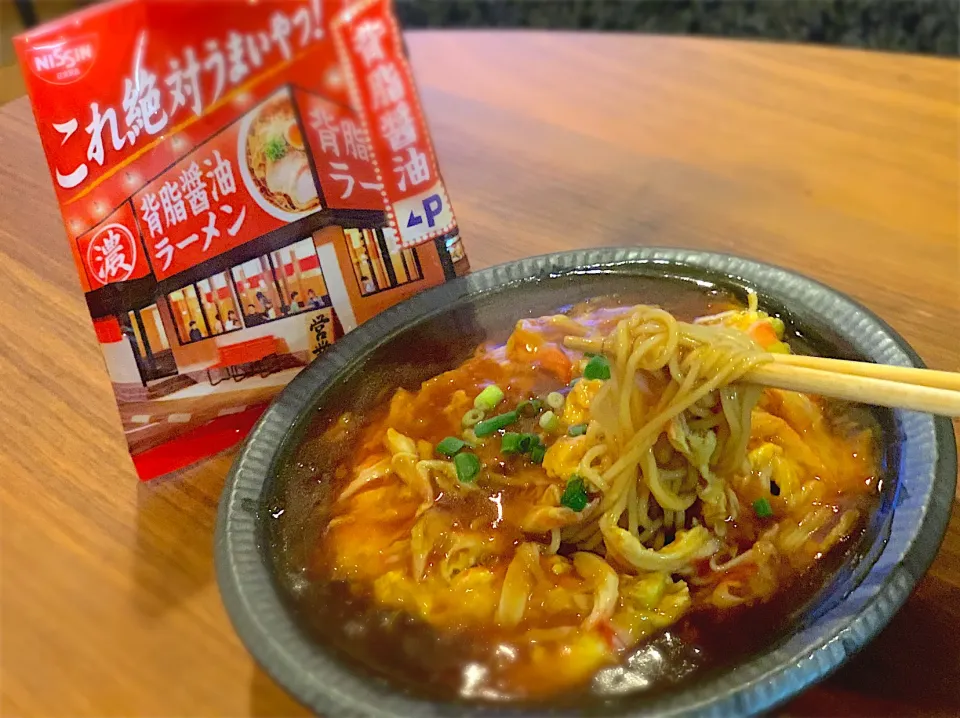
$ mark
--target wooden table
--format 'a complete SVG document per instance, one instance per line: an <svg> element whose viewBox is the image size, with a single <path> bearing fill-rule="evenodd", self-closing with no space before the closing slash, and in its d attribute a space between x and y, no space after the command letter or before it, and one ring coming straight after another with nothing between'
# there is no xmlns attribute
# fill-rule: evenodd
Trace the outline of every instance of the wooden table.
<svg viewBox="0 0 960 718"><path fill-rule="evenodd" d="M958 229L958 64L952 61L818 48L640 36L447 32L410 34L409 42L438 151L474 268L545 251L594 245L681 245L734 252L798 269L858 298L892 323L936 369L960 369ZM303 711L255 667L228 625L212 575L211 538L217 499L232 455L220 456L181 475L140 486L126 453L111 390L79 289L29 106L22 99L0 109L0 352L3 441L0 447L2 518L2 716L188 716L303 715ZM955 511L949 535L930 573L888 630L846 668L784 709L785 714L960 713L960 511Z"/></svg>

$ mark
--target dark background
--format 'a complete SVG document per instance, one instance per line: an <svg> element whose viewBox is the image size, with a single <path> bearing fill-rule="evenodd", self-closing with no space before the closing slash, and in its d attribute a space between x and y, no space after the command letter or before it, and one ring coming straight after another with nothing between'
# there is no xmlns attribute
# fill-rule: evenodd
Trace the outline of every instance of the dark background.
<svg viewBox="0 0 960 718"><path fill-rule="evenodd" d="M393 0L405 28L530 28L694 35L819 44L950 57L960 57L960 0ZM94 0L0 0L0 104L23 95L25 89L9 40L33 24L48 21L98 1ZM225 6L243 0L222 0Z"/></svg>
<svg viewBox="0 0 960 718"><path fill-rule="evenodd" d="M706 35L831 44L879 50L955 56L960 55L960 0L395 0L400 18L406 28L449 27L505 27L631 31L666 34Z"/></svg>

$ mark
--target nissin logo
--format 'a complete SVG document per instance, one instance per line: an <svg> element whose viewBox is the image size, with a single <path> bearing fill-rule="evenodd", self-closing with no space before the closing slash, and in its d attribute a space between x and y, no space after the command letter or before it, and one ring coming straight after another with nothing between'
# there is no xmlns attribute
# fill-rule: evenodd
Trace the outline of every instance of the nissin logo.
<svg viewBox="0 0 960 718"><path fill-rule="evenodd" d="M87 36L34 46L29 49L29 65L32 72L46 82L57 84L69 84L82 78L89 70L95 59L97 45L95 36Z"/></svg>

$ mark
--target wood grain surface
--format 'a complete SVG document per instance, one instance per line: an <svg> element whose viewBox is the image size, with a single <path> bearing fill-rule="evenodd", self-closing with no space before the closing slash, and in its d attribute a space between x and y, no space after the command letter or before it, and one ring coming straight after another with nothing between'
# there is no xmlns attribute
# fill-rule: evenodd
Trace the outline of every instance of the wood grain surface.
<svg viewBox="0 0 960 718"><path fill-rule="evenodd" d="M410 34L409 45L444 173L474 268L541 252L596 245L658 244L729 251L800 270L856 297L891 323L935 369L960 370L960 256L958 246L958 62L795 46L639 36L444 32ZM211 537L218 497L231 454L149 485L139 485L127 455L113 398L71 260L30 109L21 99L0 109L0 417L0 508L2 512L2 661L0 714L7 716L279 716L305 713L253 664L228 624L213 578ZM786 715L960 714L960 511L955 509L948 536L929 574L886 632L838 673L781 710Z"/></svg>

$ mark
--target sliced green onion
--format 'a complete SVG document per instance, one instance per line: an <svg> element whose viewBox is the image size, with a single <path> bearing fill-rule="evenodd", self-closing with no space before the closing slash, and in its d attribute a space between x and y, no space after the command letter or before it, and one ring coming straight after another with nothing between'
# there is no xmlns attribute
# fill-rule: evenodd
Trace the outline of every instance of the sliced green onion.
<svg viewBox="0 0 960 718"><path fill-rule="evenodd" d="M449 457L453 456L466 446L466 442L457 437L449 436L439 442L436 447L436 452Z"/></svg>
<svg viewBox="0 0 960 718"><path fill-rule="evenodd" d="M522 434L520 438L520 446L521 452L525 453L529 451L540 443L540 438L535 434L526 433L528 434Z"/></svg>
<svg viewBox="0 0 960 718"><path fill-rule="evenodd" d="M553 411L548 411L540 416L539 423L540 427L549 432L555 431L559 426L559 419Z"/></svg>
<svg viewBox="0 0 960 718"><path fill-rule="evenodd" d="M587 505L589 501L584 481L580 476L574 474L568 482L560 501L561 505L578 512L583 510Z"/></svg>
<svg viewBox="0 0 960 718"><path fill-rule="evenodd" d="M573 425L568 428L568 435L572 437L581 436L587 432L588 424L584 423Z"/></svg>
<svg viewBox="0 0 960 718"><path fill-rule="evenodd" d="M518 415L530 417L534 416L539 413L542 407L542 402L538 399L534 399L532 400L526 400L519 403L516 409Z"/></svg>
<svg viewBox="0 0 960 718"><path fill-rule="evenodd" d="M474 408L484 411L489 411L496 407L504 398L504 392L496 385L491 385L484 388L474 400Z"/></svg>
<svg viewBox="0 0 960 718"><path fill-rule="evenodd" d="M463 438L467 445L473 448L479 443L476 435L472 429L465 429L462 434Z"/></svg>
<svg viewBox="0 0 960 718"><path fill-rule="evenodd" d="M471 453L459 453L454 458L454 463L459 481L466 483L471 483L476 479L480 471L481 463L478 457Z"/></svg>
<svg viewBox="0 0 960 718"><path fill-rule="evenodd" d="M774 516L774 513L768 499L764 498L760 498L753 502L753 508L756 514L760 518L769 518Z"/></svg>
<svg viewBox="0 0 960 718"><path fill-rule="evenodd" d="M482 437L488 436L504 428L517 421L518 417L517 411L512 411L478 422L474 427L475 436Z"/></svg>
<svg viewBox="0 0 960 718"><path fill-rule="evenodd" d="M610 379L611 375L609 361L603 356L597 355L590 358L583 371L583 377L589 380L597 379L604 380Z"/></svg>
<svg viewBox="0 0 960 718"><path fill-rule="evenodd" d="M543 444L539 444L532 448L530 452L530 459L533 463L537 464L541 464L545 458L546 448Z"/></svg>
<svg viewBox="0 0 960 718"><path fill-rule="evenodd" d="M514 432L507 432L502 436L501 443L501 452L507 454L518 453L522 453L521 444L521 434Z"/></svg>
<svg viewBox="0 0 960 718"><path fill-rule="evenodd" d="M474 408L466 412L462 418L461 425L465 428L472 427L485 418L485 412L479 409Z"/></svg>
<svg viewBox="0 0 960 718"><path fill-rule="evenodd" d="M523 454L531 451L542 444L540 437L535 434L529 433L522 434L514 432L507 432L503 434L501 441L501 451L508 454L517 453Z"/></svg>
<svg viewBox="0 0 960 718"><path fill-rule="evenodd" d="M785 331L785 324L780 318L771 316L769 317L769 321L776 334L778 339L782 339Z"/></svg>
<svg viewBox="0 0 960 718"><path fill-rule="evenodd" d="M562 408L564 404L564 396L558 392L550 392L546 398L546 403L551 409L558 410Z"/></svg>

